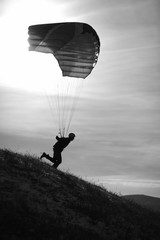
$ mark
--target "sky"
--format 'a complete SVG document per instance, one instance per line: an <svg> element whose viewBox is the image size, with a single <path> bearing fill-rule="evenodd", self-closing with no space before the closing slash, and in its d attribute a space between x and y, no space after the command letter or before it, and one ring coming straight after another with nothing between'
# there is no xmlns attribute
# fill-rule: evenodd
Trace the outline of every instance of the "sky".
<svg viewBox="0 0 160 240"><path fill-rule="evenodd" d="M0 27L1 31L0 46L0 113L0 147L7 148L19 152L32 154L39 156L44 151L52 155L52 145L56 142L57 129L43 90L44 83L60 77L61 73L57 63L52 55L38 54L28 51L28 25L61 22L86 22L94 28L99 36L101 44L101 48L98 62L90 75L85 80L83 92L78 103L76 111L71 124L70 131L76 133L76 138L63 153L63 162L60 166L61 170L68 171L85 179L104 186L109 190L121 194L144 194L160 198L160 85L160 13L160 0L81 0L0 0Z"/></svg>

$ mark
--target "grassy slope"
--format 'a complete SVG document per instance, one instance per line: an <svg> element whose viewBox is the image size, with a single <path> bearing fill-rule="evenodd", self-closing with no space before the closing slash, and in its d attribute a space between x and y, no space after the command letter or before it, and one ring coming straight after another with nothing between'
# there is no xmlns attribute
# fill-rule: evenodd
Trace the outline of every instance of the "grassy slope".
<svg viewBox="0 0 160 240"><path fill-rule="evenodd" d="M0 240L7 240L60 240L66 239L79 240L101 239L116 240L160 240L160 215L143 208L128 200L109 192L103 188L89 183L68 173L53 169L52 167L40 161L36 157L18 154L8 150L0 150Z"/></svg>

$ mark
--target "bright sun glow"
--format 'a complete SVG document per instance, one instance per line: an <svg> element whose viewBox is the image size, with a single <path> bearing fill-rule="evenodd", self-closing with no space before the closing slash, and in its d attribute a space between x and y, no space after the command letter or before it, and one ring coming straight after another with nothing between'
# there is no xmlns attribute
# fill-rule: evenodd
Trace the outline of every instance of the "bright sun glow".
<svg viewBox="0 0 160 240"><path fill-rule="evenodd" d="M40 83L48 82L48 83L53 81L53 79L61 78L61 73L60 69L56 60L52 54L46 54L28 51L28 26L30 25L43 23L56 22L64 21L63 11L64 5L55 5L52 1L45 4L45 0L20 0L13 0L11 4L6 8L6 14L1 17L0 26L2 35L0 39L0 50L1 54L0 59L2 68L0 74L0 84L12 87L24 89L31 91L43 91L44 85Z"/></svg>

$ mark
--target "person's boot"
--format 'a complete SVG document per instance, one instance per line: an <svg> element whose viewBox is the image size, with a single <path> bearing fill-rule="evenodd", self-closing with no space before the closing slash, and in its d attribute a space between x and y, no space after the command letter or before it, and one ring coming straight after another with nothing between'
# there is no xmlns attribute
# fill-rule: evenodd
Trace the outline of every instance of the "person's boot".
<svg viewBox="0 0 160 240"><path fill-rule="evenodd" d="M46 153L44 151L40 158L41 159L44 157L46 157Z"/></svg>

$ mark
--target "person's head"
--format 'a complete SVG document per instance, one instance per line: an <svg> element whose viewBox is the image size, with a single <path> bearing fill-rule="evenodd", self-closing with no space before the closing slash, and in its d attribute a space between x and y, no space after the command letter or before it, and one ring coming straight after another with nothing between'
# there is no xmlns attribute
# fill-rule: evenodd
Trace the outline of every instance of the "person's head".
<svg viewBox="0 0 160 240"><path fill-rule="evenodd" d="M75 134L73 133L69 133L68 138L69 136L70 141L73 141L75 137Z"/></svg>

